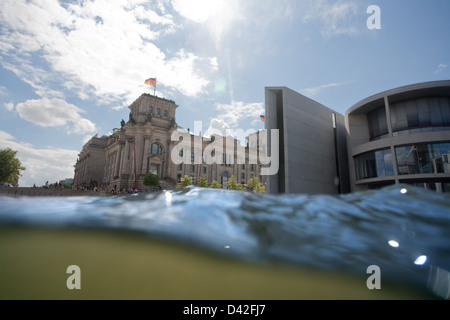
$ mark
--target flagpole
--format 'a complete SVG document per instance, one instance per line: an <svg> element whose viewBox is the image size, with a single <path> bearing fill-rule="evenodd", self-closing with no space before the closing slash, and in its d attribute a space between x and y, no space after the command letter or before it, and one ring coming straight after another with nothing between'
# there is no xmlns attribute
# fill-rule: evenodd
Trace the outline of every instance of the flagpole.
<svg viewBox="0 0 450 320"><path fill-rule="evenodd" d="M156 92L157 78L155 78L155 82L154 93L155 98L156 96Z"/></svg>

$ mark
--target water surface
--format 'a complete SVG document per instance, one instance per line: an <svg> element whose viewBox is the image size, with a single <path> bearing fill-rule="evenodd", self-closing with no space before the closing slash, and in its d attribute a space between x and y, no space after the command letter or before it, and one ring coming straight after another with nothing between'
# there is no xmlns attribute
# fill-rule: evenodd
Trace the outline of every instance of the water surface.
<svg viewBox="0 0 450 320"><path fill-rule="evenodd" d="M450 199L447 194L439 194L416 188L401 185L378 190L339 196L282 195L278 196L192 187L181 190L106 197L80 197L56 198L34 197L0 197L0 225L6 231L25 227L40 230L107 230L119 235L124 231L145 235L163 245L168 243L185 252L200 250L209 253L215 264L223 266L230 262L237 262L244 266L257 266L250 273L254 275L268 266L281 265L288 268L357 277L362 291L368 291L365 281L369 276L366 269L372 265L380 266L382 283L393 284L413 289L435 298L448 299L450 286ZM0 248L0 266L12 273L16 265L5 262L2 258L29 255L26 251L13 255L4 243ZM286 276L290 272L285 269L262 275L260 279L271 277L275 279L283 272ZM18 233L4 232L5 241L18 242ZM289 278L284 280L280 278L278 283L289 283ZM324 276L314 274L316 281ZM26 240L28 233L20 233ZM165 255L163 249L157 259ZM206 287L214 287L215 283L209 283ZM43 237L33 238L36 243ZM170 294L160 296L170 298ZM245 299L255 297L250 294ZM120 261L120 255L114 258ZM93 247L96 240L91 240ZM204 261L203 266L210 265Z"/></svg>

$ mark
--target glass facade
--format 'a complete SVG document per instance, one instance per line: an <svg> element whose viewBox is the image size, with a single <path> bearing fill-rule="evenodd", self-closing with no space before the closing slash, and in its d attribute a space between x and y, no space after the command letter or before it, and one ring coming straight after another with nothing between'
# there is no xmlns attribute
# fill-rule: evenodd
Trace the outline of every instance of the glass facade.
<svg viewBox="0 0 450 320"><path fill-rule="evenodd" d="M368 120L370 139L373 140L385 137L388 133L388 129L387 122L385 107L383 106L369 113L368 114Z"/></svg>
<svg viewBox="0 0 450 320"><path fill-rule="evenodd" d="M427 98L411 100L392 104L390 106L390 113L393 135L395 136L418 133L450 130L450 102L449 98L437 98ZM384 106L367 113L370 141L387 137L388 133L387 118Z"/></svg>
<svg viewBox="0 0 450 320"><path fill-rule="evenodd" d="M390 114L393 133L404 134L424 132L439 131L448 130L450 127L450 102L448 98L426 98L422 99L411 100L399 103L393 104L390 107Z"/></svg>
<svg viewBox="0 0 450 320"><path fill-rule="evenodd" d="M390 149L383 149L385 150L372 151L355 157L356 179L358 180L374 178L381 177L394 176L394 171L392 159L392 155Z"/></svg>
<svg viewBox="0 0 450 320"><path fill-rule="evenodd" d="M398 170L400 175L417 174L425 174L450 173L450 143L429 144L425 143L399 147L396 148L397 164Z"/></svg>

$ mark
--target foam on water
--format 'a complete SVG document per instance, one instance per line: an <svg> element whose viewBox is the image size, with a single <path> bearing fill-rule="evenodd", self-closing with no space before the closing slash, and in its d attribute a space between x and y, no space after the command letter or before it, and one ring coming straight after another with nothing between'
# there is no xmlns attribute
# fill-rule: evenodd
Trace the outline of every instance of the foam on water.
<svg viewBox="0 0 450 320"><path fill-rule="evenodd" d="M22 224L35 226L105 228L140 231L159 237L203 247L215 252L253 261L281 261L329 270L350 272L356 274L366 274L367 266L379 265L385 279L389 278L409 284L426 287L441 298L448 299L450 290L450 199L447 194L439 194L420 189L398 185L379 190L336 196L282 195L278 196L193 187L175 191L165 191L157 193L106 197L45 198L41 197L0 197L0 224Z"/></svg>

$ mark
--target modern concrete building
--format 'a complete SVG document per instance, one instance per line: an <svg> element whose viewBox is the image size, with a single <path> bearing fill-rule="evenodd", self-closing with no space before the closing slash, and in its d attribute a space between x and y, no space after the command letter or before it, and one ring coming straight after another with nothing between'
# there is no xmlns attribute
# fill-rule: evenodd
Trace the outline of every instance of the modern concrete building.
<svg viewBox="0 0 450 320"><path fill-rule="evenodd" d="M279 140L263 143L251 135L247 146L241 147L240 142L231 137L214 136L208 139L194 135L178 126L175 120L175 113L178 106L172 101L144 94L131 105L128 123L122 120L120 129L115 129L111 136L91 139L83 148L75 167L75 184L91 186L95 185L120 188L143 187L143 178L149 172L159 175L167 187L173 186L185 174L195 179L204 177L210 182L215 180L224 185L233 174L239 183L246 183L254 175L266 184L266 192L273 193L335 194L379 188L390 184L403 183L411 184L440 192L450 192L450 81L438 81L412 85L394 89L374 95L354 105L344 116L286 87L265 87L266 113L264 117L269 138L273 129L279 129ZM254 155L262 153L278 160L276 173L268 176L261 175L269 165L260 158L253 164ZM184 142L189 142L186 148L179 150L180 142L172 139L174 133L179 134ZM182 158L184 163L177 163Z"/></svg>
<svg viewBox="0 0 450 320"><path fill-rule="evenodd" d="M374 95L354 105L344 116L302 95L284 87L266 88L266 130L280 129L280 169L277 175L268 177L267 190L271 193L325 193L332 194L378 188L391 184L404 183L411 184L440 192L450 192L450 81L437 81L406 86Z"/></svg>
<svg viewBox="0 0 450 320"><path fill-rule="evenodd" d="M279 154L279 170L277 174L268 177L266 192L271 193L337 194L349 191L348 178L348 168L346 142L346 134L344 116L304 96L285 87L271 87L265 89L266 109L266 129L270 130L275 129L280 129Z"/></svg>
<svg viewBox="0 0 450 320"><path fill-rule="evenodd" d="M395 183L404 183L411 184L440 192L450 192L450 81L437 81L406 86L377 94L362 101L353 106L346 114L346 124L348 132L347 140L351 187L352 191L356 191L376 188Z"/></svg>
<svg viewBox="0 0 450 320"><path fill-rule="evenodd" d="M249 161L250 146L243 147L240 142L232 137L213 136L209 138L194 135L178 125L175 120L175 116L178 105L173 101L146 94L142 94L135 102L130 105L129 121L121 120L121 128L114 129L113 135L93 138L85 144L75 166L75 173L74 180L76 185L91 188L95 186L120 189L139 188L144 188L143 181L145 175L150 172L159 176L162 181L163 187L168 188L174 187L179 180L186 175L192 178L195 182L201 177L205 177L209 183L215 180L226 187L228 179L234 175L238 183L246 184L252 176L257 176L261 182L265 183L265 178L260 175L261 165ZM177 142L172 140L173 133L180 138ZM180 149L181 141L184 148Z"/></svg>

